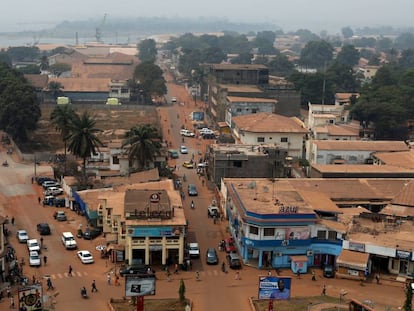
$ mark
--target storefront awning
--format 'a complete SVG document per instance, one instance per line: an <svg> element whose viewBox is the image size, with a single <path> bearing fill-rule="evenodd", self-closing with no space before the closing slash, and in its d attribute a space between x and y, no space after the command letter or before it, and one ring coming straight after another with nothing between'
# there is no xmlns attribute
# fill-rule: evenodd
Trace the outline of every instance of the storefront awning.
<svg viewBox="0 0 414 311"><path fill-rule="evenodd" d="M109 244L108 248L107 246L107 251L116 250L122 251L125 250L125 246L120 244Z"/></svg>
<svg viewBox="0 0 414 311"><path fill-rule="evenodd" d="M308 257L306 256L299 255L295 256L290 256L291 261L294 262L306 262L308 261Z"/></svg>
<svg viewBox="0 0 414 311"><path fill-rule="evenodd" d="M340 266L346 267L357 270L364 271L365 271L366 268L368 263L369 255L370 254L366 253L359 252L343 249L337 259L337 265Z"/></svg>

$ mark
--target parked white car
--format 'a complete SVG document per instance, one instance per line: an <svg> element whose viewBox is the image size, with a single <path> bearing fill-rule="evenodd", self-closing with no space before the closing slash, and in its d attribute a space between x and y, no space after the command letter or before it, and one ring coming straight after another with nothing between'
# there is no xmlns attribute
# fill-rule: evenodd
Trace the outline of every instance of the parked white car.
<svg viewBox="0 0 414 311"><path fill-rule="evenodd" d="M93 263L94 261L92 254L87 250L81 250L77 252L77 254L79 258L83 264Z"/></svg>
<svg viewBox="0 0 414 311"><path fill-rule="evenodd" d="M199 133L202 134L214 134L214 131L208 128L203 128L199 130Z"/></svg>
<svg viewBox="0 0 414 311"><path fill-rule="evenodd" d="M38 252L36 251L30 251L29 256L29 265L32 266L40 266L41 264L41 259Z"/></svg>
<svg viewBox="0 0 414 311"><path fill-rule="evenodd" d="M36 251L36 252L40 252L40 245L37 240L38 239L31 239L27 241L27 245L29 252Z"/></svg>
<svg viewBox="0 0 414 311"><path fill-rule="evenodd" d="M182 129L180 130L180 134L181 136L190 137L194 137L195 135L194 133L186 129Z"/></svg>
<svg viewBox="0 0 414 311"><path fill-rule="evenodd" d="M44 195L47 196L53 195L52 196L63 194L63 189L59 187L50 187L48 188L44 191Z"/></svg>
<svg viewBox="0 0 414 311"><path fill-rule="evenodd" d="M180 147L180 153L183 154L188 154L188 150L186 146L182 145Z"/></svg>
<svg viewBox="0 0 414 311"><path fill-rule="evenodd" d="M26 230L18 230L16 234L18 239L19 243L26 243L29 238L28 234L27 234Z"/></svg>

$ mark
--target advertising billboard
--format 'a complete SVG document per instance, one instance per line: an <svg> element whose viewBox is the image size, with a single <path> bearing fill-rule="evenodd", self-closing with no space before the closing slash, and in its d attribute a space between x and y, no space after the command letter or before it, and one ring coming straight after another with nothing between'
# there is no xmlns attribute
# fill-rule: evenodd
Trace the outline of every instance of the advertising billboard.
<svg viewBox="0 0 414 311"><path fill-rule="evenodd" d="M263 276L259 276L259 284L258 299L268 299L285 300L290 299L291 283L291 277L283 277Z"/></svg>
<svg viewBox="0 0 414 311"><path fill-rule="evenodd" d="M155 275L125 275L125 296L129 297L136 296L140 296L155 295Z"/></svg>

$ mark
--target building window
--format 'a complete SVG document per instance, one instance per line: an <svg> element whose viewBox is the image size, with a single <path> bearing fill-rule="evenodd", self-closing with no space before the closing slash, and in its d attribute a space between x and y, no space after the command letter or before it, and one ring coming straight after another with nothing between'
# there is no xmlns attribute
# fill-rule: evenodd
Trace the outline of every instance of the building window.
<svg viewBox="0 0 414 311"><path fill-rule="evenodd" d="M252 109L252 113L257 113L257 109Z"/></svg>
<svg viewBox="0 0 414 311"><path fill-rule="evenodd" d="M275 234L275 229L273 228L264 228L264 236L272 236L272 238Z"/></svg>
<svg viewBox="0 0 414 311"><path fill-rule="evenodd" d="M251 234L258 235L259 230L258 227L253 226L249 226L249 233Z"/></svg>
<svg viewBox="0 0 414 311"><path fill-rule="evenodd" d="M265 142L265 138L263 137L257 137L257 142L261 143Z"/></svg>
<svg viewBox="0 0 414 311"><path fill-rule="evenodd" d="M238 109L235 111L240 112L243 110L241 108L236 108Z"/></svg>
<svg viewBox="0 0 414 311"><path fill-rule="evenodd" d="M281 140L279 140L283 143L287 143L288 141L288 137L281 137Z"/></svg>
<svg viewBox="0 0 414 311"><path fill-rule="evenodd" d="M331 240L336 240L337 234L335 231L328 231L328 239Z"/></svg>
<svg viewBox="0 0 414 311"><path fill-rule="evenodd" d="M326 239L326 231L318 230L317 233L317 239Z"/></svg>
<svg viewBox="0 0 414 311"><path fill-rule="evenodd" d="M117 156L113 156L113 164L119 164L119 158Z"/></svg>
<svg viewBox="0 0 414 311"><path fill-rule="evenodd" d="M233 167L236 167L241 168L242 166L242 161L233 161Z"/></svg>

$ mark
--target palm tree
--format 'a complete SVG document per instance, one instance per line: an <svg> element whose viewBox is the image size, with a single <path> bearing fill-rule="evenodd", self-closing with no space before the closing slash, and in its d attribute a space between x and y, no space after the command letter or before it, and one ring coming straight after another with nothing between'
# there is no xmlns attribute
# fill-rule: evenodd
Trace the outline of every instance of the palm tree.
<svg viewBox="0 0 414 311"><path fill-rule="evenodd" d="M68 149L73 154L83 159L83 165L82 169L83 173L84 182L85 186L87 181L86 170L86 159L88 158L98 150L102 143L96 134L102 130L95 128L96 121L89 115L87 111L84 111L80 117L76 113L69 127L69 134L67 137L69 144Z"/></svg>
<svg viewBox="0 0 414 311"><path fill-rule="evenodd" d="M155 161L155 156L160 154L161 145L160 141L161 141L158 130L150 125L146 125L142 126L135 126L130 129L125 135L125 139L123 143L123 147L127 145L128 156L130 163L137 160L141 168L148 167L149 163Z"/></svg>
<svg viewBox="0 0 414 311"><path fill-rule="evenodd" d="M62 94L63 85L59 82L55 81L51 81L48 85L48 91L52 94L54 99L56 100L58 96Z"/></svg>
<svg viewBox="0 0 414 311"><path fill-rule="evenodd" d="M67 166L66 168L67 161L66 157L67 153L67 140L70 133L70 128L72 120L77 116L75 112L70 105L64 105L62 106L58 106L53 110L51 114L50 119L53 125L55 125L56 130L60 132L64 143L64 157L65 155L64 162L64 173L66 176Z"/></svg>

